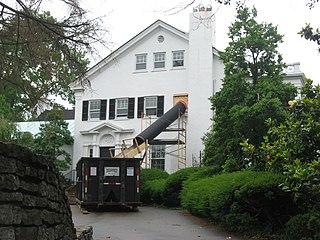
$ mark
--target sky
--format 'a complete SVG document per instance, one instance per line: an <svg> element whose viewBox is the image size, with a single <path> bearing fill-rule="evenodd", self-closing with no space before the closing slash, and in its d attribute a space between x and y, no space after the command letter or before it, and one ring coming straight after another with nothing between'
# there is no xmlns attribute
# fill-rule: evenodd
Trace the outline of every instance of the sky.
<svg viewBox="0 0 320 240"><path fill-rule="evenodd" d="M160 19L181 30L188 32L189 24L189 14L192 13L192 6L178 13L174 13L178 6L182 6L192 1L184 0L115 0L82 0L83 7L90 11L91 17L99 17L103 16L104 25L108 30L110 35L105 37L111 43L111 49L114 50L123 44L157 20ZM316 84L320 84L320 56L316 43L308 41L300 37L298 33L307 22L316 28L320 28L320 2L311 10L306 6L307 0L246 0L246 5L256 7L258 11L258 21L270 23L278 27L278 32L284 36L283 42L280 46L279 51L283 55L285 63L293 63L300 62L300 69L305 73L306 77L311 78ZM229 6L220 6L213 0L195 0L194 6L201 4L205 6L212 5L214 10L216 10L215 25L215 29L216 49L223 50L228 44L229 40L227 36L228 28L235 19L235 1ZM107 49L100 49L100 55L102 58L106 56L111 52Z"/></svg>

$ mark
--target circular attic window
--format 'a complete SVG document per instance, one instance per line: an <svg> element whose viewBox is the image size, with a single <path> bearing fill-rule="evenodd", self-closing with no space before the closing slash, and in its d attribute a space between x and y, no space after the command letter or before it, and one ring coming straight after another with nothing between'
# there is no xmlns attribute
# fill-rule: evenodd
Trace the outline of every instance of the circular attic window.
<svg viewBox="0 0 320 240"><path fill-rule="evenodd" d="M163 35L159 35L158 38L157 38L159 43L162 43L164 40L164 36Z"/></svg>

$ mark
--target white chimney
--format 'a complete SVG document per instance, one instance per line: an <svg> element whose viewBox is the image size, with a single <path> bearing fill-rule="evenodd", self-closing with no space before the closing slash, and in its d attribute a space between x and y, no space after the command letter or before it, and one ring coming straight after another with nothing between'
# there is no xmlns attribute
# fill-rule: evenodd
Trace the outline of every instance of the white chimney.
<svg viewBox="0 0 320 240"><path fill-rule="evenodd" d="M203 147L200 140L211 125L212 112L210 111L211 105L208 99L213 93L213 28L214 18L211 6L206 7L204 6L197 6L190 15L189 43L188 60L188 70L189 74L188 79L188 135L198 139L197 143L191 144L188 146L187 153L187 158L190 158L195 155L199 155L199 151L203 149Z"/></svg>

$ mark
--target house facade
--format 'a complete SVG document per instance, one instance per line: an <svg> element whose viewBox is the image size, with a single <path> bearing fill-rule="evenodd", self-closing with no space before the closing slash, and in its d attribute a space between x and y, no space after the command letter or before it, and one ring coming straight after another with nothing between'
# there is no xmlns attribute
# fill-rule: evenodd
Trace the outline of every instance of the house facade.
<svg viewBox="0 0 320 240"><path fill-rule="evenodd" d="M209 98L222 87L222 82L224 67L213 45L214 31L211 7L196 8L190 15L189 33L183 32L160 20L155 22L127 42L89 70L84 78L89 82L91 86L80 83L81 81L74 82L71 86L75 93L74 143L73 150L73 170L81 157L107 157L118 152L124 144L132 145L132 139L174 106L179 101L183 101L188 105L187 113L172 124L170 128L160 134L144 153L146 157L143 167L157 167L171 173L181 168L198 164L201 160L201 153L203 149L202 138L209 129L211 125L212 110ZM286 81L294 80L296 85L301 88L303 75L299 69L295 69L287 76Z"/></svg>

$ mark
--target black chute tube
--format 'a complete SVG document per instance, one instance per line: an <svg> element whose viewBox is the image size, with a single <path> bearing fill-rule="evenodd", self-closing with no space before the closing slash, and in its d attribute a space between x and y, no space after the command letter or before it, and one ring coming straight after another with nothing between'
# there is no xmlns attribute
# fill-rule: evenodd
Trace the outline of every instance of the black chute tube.
<svg viewBox="0 0 320 240"><path fill-rule="evenodd" d="M147 140L148 140L149 143L151 141L156 137L165 129L175 121L180 116L184 114L187 108L187 106L185 102L180 101L173 107L169 110L152 124L138 135L136 136L134 141L138 143L138 146Z"/></svg>

